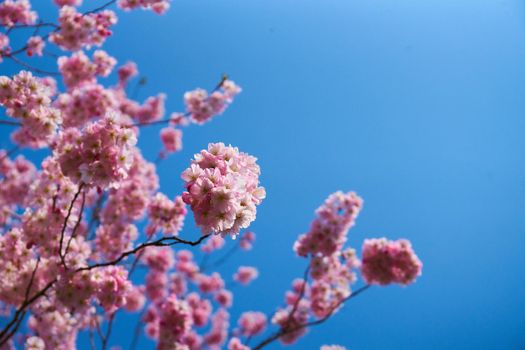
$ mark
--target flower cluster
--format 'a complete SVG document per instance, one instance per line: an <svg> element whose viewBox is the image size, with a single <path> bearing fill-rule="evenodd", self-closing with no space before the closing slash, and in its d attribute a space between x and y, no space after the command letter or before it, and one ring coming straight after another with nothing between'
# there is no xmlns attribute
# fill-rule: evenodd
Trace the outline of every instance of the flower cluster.
<svg viewBox="0 0 525 350"><path fill-rule="evenodd" d="M89 124L81 131L75 128L70 128L61 133L58 141L54 147L54 151L63 173L77 183L81 183L91 186L97 186L103 188L118 186L119 182L127 178L129 170L133 162L132 148L136 142L136 137L133 131L128 128L119 126L113 118L104 118L96 122Z"/></svg>
<svg viewBox="0 0 525 350"><path fill-rule="evenodd" d="M346 193L340 192L336 192L329 196L323 205L316 210L317 217L312 223L309 232L300 236L294 245L294 249L299 256L316 255L329 256L340 250L346 241L346 237L349 229L353 224L362 207L363 200L353 192Z"/></svg>
<svg viewBox="0 0 525 350"><path fill-rule="evenodd" d="M17 24L26 25L35 23L37 16L36 12L31 11L31 6L29 0L6 0L0 4L0 24L7 27L11 27Z"/></svg>
<svg viewBox="0 0 525 350"><path fill-rule="evenodd" d="M170 5L170 0L119 0L117 4L121 8L125 10L130 10L138 8L149 9L153 11L158 14L163 14L169 9Z"/></svg>
<svg viewBox="0 0 525 350"><path fill-rule="evenodd" d="M68 92L60 94L54 104L55 107L61 111L64 118L63 123L63 127L78 127L82 126L93 118L101 117L113 111L118 107L118 103L112 90L106 89L102 86L98 84L84 84Z"/></svg>
<svg viewBox="0 0 525 350"><path fill-rule="evenodd" d="M93 54L93 62L81 51L75 53L69 57L63 56L58 58L58 66L63 79L66 86L70 89L74 88L83 84L96 82L96 75L104 77L108 76L116 64L116 60L112 57L102 50L96 50Z"/></svg>
<svg viewBox="0 0 525 350"><path fill-rule="evenodd" d="M42 56L45 45L45 43L42 38L43 37L37 36L33 36L28 39L26 52L28 56L34 56L32 55Z"/></svg>
<svg viewBox="0 0 525 350"><path fill-rule="evenodd" d="M189 114L192 121L198 124L202 124L210 120L211 118L224 112L226 108L233 100L233 98L242 90L233 81L225 80L220 84L219 88L215 90L210 94L206 91L202 89L198 89L188 92L184 96L184 100L187 112Z"/></svg>
<svg viewBox="0 0 525 350"><path fill-rule="evenodd" d="M243 285L247 285L248 284L258 277L258 271L256 268L248 266L240 266L235 274L234 273L233 279Z"/></svg>
<svg viewBox="0 0 525 350"><path fill-rule="evenodd" d="M158 192L150 202L148 208L148 214L150 222L146 230L149 236L159 230L166 234L177 235L182 228L187 211L181 196L177 196L174 201L169 200L165 195Z"/></svg>
<svg viewBox="0 0 525 350"><path fill-rule="evenodd" d="M47 80L36 78L30 72L22 71L12 78L4 76L0 76L0 105L6 108L6 114L11 117L19 119L22 123L22 127L15 132L12 136L14 141L19 144L30 147L38 148L47 146L56 133L58 126L61 122L61 117L60 112L56 109L51 107L51 99L55 92L52 84Z"/></svg>
<svg viewBox="0 0 525 350"><path fill-rule="evenodd" d="M163 143L164 149L167 153L179 152L182 148L182 131L178 129L171 127L166 127L161 130L160 135L162 143Z"/></svg>
<svg viewBox="0 0 525 350"><path fill-rule="evenodd" d="M60 26L60 30L51 33L49 40L65 50L78 50L84 47L99 46L104 42L106 38L112 34L109 28L117 22L117 18L114 12L109 10L105 10L101 12L84 14L78 12L74 7L68 6L63 6L60 10L59 18Z"/></svg>
<svg viewBox="0 0 525 350"><path fill-rule="evenodd" d="M250 312L244 312L240 317L238 321L239 333L243 336L248 337L252 337L262 333L266 329L267 323L267 318L265 314L261 312L256 312L252 311Z"/></svg>
<svg viewBox="0 0 525 350"><path fill-rule="evenodd" d="M411 283L421 274L422 268L422 263L414 252L410 242L404 239L393 241L388 240L384 238L378 239L366 239L363 244L362 253L362 267L361 272L366 282L370 284L374 284L385 285L395 283L406 285Z"/></svg>
<svg viewBox="0 0 525 350"><path fill-rule="evenodd" d="M222 143L208 145L208 150L204 150L194 156L191 166L181 174L187 190L183 195L183 199L191 208L194 214L196 223L201 229L203 233L230 234L235 237L242 228L247 228L256 217L256 205L260 204L265 195L264 188L259 187L259 179L260 170L255 158L247 154L240 152L237 148L226 146Z"/></svg>
<svg viewBox="0 0 525 350"><path fill-rule="evenodd" d="M346 348L342 346L336 345L324 345L322 346L321 346L320 350L346 350Z"/></svg>

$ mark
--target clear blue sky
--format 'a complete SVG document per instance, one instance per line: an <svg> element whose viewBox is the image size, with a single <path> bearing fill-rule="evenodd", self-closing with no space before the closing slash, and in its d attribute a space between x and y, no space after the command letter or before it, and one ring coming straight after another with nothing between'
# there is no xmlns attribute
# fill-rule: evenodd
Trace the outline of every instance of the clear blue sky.
<svg viewBox="0 0 525 350"><path fill-rule="evenodd" d="M519 0L301 0L176 0L165 17L142 11L119 15L119 23L105 49L122 62L133 58L149 83L140 93L140 99L163 91L168 94L167 111L181 111L183 93L191 88L214 86L224 71L245 89L228 111L203 127L191 127L184 133L184 150L159 165L162 191L172 196L183 190L179 175L193 154L212 142L220 141L232 144L258 157L267 194L252 228L258 235L254 251L238 255L224 269L228 276L238 264L257 265L262 275L249 288L236 288L235 310L252 309L268 312L280 305L292 279L301 275L307 261L295 257L291 247L298 234L307 230L314 211L329 193L338 190L356 190L365 200L364 209L350 235L350 244L358 248L366 237L409 238L424 263L423 276L410 288L374 288L359 296L327 323L313 330L291 349L314 350L324 343L343 344L350 350L401 349L525 349L525 214L525 137L525 5ZM140 144L151 161L161 145L154 127L142 132ZM126 347L135 319L124 317L113 334ZM37 0L38 7L53 18L51 0ZM190 215L184 236L196 236ZM10 75L16 67L3 62L0 71ZM1 140L5 145L6 129L0 129ZM143 341L143 349L151 349L153 344Z"/></svg>

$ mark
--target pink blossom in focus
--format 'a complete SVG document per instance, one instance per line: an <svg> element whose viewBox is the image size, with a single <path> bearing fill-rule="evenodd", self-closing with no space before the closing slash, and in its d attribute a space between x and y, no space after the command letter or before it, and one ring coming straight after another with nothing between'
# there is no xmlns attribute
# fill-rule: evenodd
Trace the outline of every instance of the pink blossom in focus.
<svg viewBox="0 0 525 350"><path fill-rule="evenodd" d="M55 155L57 156L63 173L77 183L83 183L90 186L98 186L104 188L118 186L119 181L125 180L133 162L132 149L136 142L136 135L128 128L119 126L113 118L105 118L88 125L81 131L75 128L70 128L61 133L58 141L54 148Z"/></svg>
<svg viewBox="0 0 525 350"><path fill-rule="evenodd" d="M218 89L214 91L210 94L206 91L202 89L198 89L185 93L184 100L187 112L190 114L190 119L197 124L202 124L208 121L215 116L223 113L226 108L233 100L233 99L241 90L235 83L229 80L225 80Z"/></svg>
<svg viewBox="0 0 525 350"><path fill-rule="evenodd" d="M183 199L191 208L194 214L196 223L201 229L203 233L230 234L235 237L242 228L247 228L256 217L256 205L260 204L265 195L264 188L259 187L259 178L260 170L255 158L247 154L238 151L238 149L221 143L208 145L208 150L204 150L194 156L191 166L182 173L182 177L186 182L185 186L187 190L183 195Z"/></svg>

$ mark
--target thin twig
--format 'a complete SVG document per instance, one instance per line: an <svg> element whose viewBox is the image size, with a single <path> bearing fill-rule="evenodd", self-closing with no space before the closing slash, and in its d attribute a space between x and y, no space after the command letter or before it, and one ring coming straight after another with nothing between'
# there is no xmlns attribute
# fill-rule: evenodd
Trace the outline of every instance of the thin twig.
<svg viewBox="0 0 525 350"><path fill-rule="evenodd" d="M0 120L0 124L3 125L19 126L23 125L19 122L18 122L7 120Z"/></svg>
<svg viewBox="0 0 525 350"><path fill-rule="evenodd" d="M70 205L61 231L59 249L59 255L62 263L65 268L67 268L65 260L65 255L62 254L63 245L64 237L67 226L74 204L81 192L84 185L85 184L81 183L78 188L78 190L75 194Z"/></svg>
<svg viewBox="0 0 525 350"><path fill-rule="evenodd" d="M79 215L76 223L69 238L64 255L64 261L68 253L72 239L76 237L76 233L79 227L82 220L84 208L85 207L86 195L86 191L84 190L83 192L81 206Z"/></svg>
<svg viewBox="0 0 525 350"><path fill-rule="evenodd" d="M12 53L8 55L3 56L10 59L11 59L16 63L35 73L45 75L60 76L60 73L56 72L48 71L35 67L19 59L14 56L14 53Z"/></svg>
<svg viewBox="0 0 525 350"><path fill-rule="evenodd" d="M190 241L178 238L174 236L170 237L164 237L152 242L146 242L141 244L135 248L129 251L124 252L117 258L111 261L103 263L99 263L77 269L76 272L84 271L89 270L100 267L116 265L121 261L128 256L135 254L145 248L149 246L170 246L178 244L185 244L195 246L199 244L211 235L209 233L208 235L202 236L196 241ZM172 242L165 243L170 240Z"/></svg>

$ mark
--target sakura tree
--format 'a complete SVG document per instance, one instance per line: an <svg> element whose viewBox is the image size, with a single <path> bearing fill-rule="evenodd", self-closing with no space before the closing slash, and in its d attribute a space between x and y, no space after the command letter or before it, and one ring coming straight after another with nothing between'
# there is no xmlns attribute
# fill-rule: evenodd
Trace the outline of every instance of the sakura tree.
<svg viewBox="0 0 525 350"><path fill-rule="evenodd" d="M408 240L368 239L364 241L360 260L355 249L346 246L347 235L363 206L363 200L354 192L330 194L317 210L308 231L298 237L292 250L305 261L305 271L284 294L284 301L271 315L258 310L243 310L238 320L229 319L234 297L220 272L220 265L235 252L221 253L227 240L236 240L235 249L251 250L256 235L249 229L266 194L259 181L260 169L255 157L223 143L211 143L188 161L186 170L180 175L185 191L172 198L161 192L155 164L182 148L183 128L195 125L204 125L223 113L242 89L225 75L211 91L195 89L182 96L187 110L166 116L163 93L150 97L141 103L130 94L130 82L138 73L136 64L130 61L118 66L116 59L101 49L117 21L117 12L143 9L162 15L170 6L170 0L112 0L96 8L85 10L81 0L47 0L59 11L57 24L39 17L28 0L4 0L0 5L0 60L9 60L21 67L14 76L0 76L0 102L5 114L0 123L4 128L11 128L12 149L0 151L0 349L70 350L78 347L107 350L116 313L140 313L140 321L129 348L136 349L137 339L143 335L155 340L157 350L197 350L201 349L260 350L277 341L290 346L311 328L328 320L349 301L373 285L410 284L421 274L422 265ZM143 155L136 144L142 127L158 127L164 149L157 155ZM237 284L247 285L258 276L258 270L251 266L239 266L233 278ZM201 236L191 240L182 230L189 209ZM45 148L49 155L39 164L33 164L20 153ZM33 64L35 56L56 60L56 71L47 71ZM101 85L99 78L109 76L115 68L119 79L110 86ZM144 281L132 276L138 267L148 270ZM80 344L76 337L81 333L89 334L89 344ZM362 274L363 286L352 291L358 272ZM205 259L199 263L193 258L196 250L203 252ZM341 350L343 346L325 345L321 350ZM52 50L64 52L56 58Z"/></svg>

